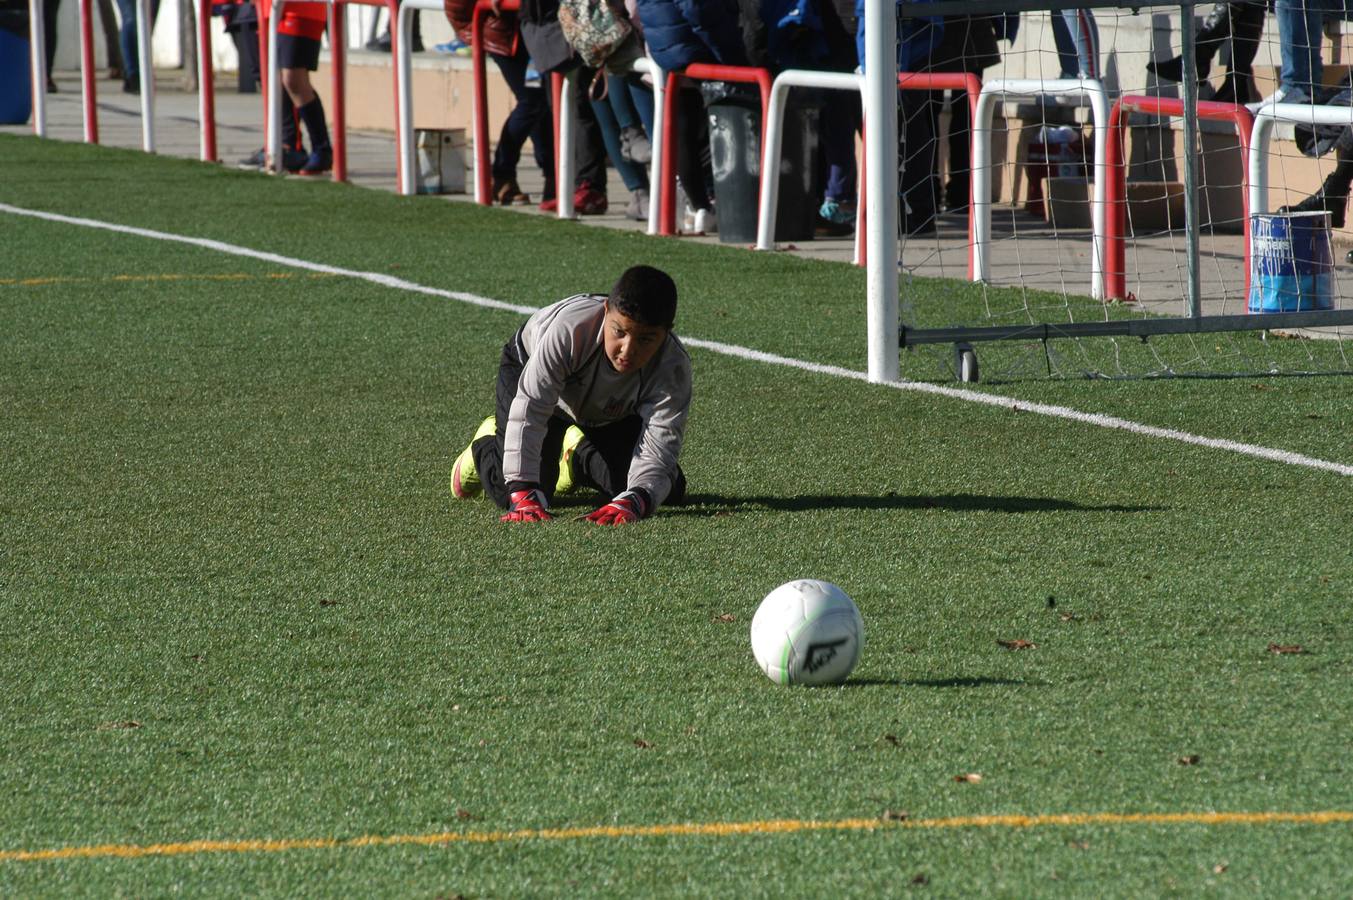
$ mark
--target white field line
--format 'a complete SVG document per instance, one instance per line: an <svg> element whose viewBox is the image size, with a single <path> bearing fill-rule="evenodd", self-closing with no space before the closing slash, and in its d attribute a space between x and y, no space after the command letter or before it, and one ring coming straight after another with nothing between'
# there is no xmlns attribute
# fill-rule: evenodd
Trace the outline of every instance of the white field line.
<svg viewBox="0 0 1353 900"><path fill-rule="evenodd" d="M971 390L910 381L879 385L885 388L923 393L1026 413L1031 413L1219 450L1223 450L1275 462L1353 476L1353 465L1338 463L1283 450L1222 439L1205 437L1182 431L1148 425L1108 415L1083 412L1066 407L1016 400ZM22 208L0 203L0 212L194 246L289 267L353 278L390 288L458 301L480 307L528 315L537 311L536 307L512 304L468 293L429 287L384 274L345 269L217 241ZM819 364L742 347L682 335L685 345L729 356L814 373L867 382L866 373L835 366Z"/></svg>

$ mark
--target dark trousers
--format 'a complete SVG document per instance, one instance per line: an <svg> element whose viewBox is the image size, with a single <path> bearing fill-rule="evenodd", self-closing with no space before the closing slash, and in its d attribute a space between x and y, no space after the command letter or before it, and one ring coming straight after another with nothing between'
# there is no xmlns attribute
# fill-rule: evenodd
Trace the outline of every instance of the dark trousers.
<svg viewBox="0 0 1353 900"><path fill-rule="evenodd" d="M490 54L515 98L515 105L502 126L492 165L492 175L495 182L515 181L522 148L528 137L532 141L534 158L546 180L542 199L555 198L555 177L553 124L547 87L527 88L524 82L530 59L524 42L519 42L517 53L511 57ZM548 84L548 74L542 79Z"/></svg>
<svg viewBox="0 0 1353 900"><path fill-rule="evenodd" d="M701 92L695 87L688 86L679 90L677 99L680 123L677 135L677 173L692 209L710 209L711 192L705 174L710 145L708 116Z"/></svg>
<svg viewBox="0 0 1353 900"><path fill-rule="evenodd" d="M608 499L626 490L629 467L643 428L642 419L635 414L617 421L598 426L581 426L585 436L575 450L572 463L575 484L595 488ZM475 464L486 494L501 508L508 509L510 489L503 476L504 434L511 406L516 396L520 375L528 358L521 345L520 332L503 347L496 389L496 426L494 435L482 438L472 446ZM559 461L565 433L576 422L556 412L549 420L541 450L540 487L551 501L559 473ZM679 504L684 500L686 488L685 474L678 468L666 504Z"/></svg>
<svg viewBox="0 0 1353 900"><path fill-rule="evenodd" d="M581 66L565 84L565 90L572 90L575 115L575 187L580 187L585 183L604 194L607 188L606 166L607 162L606 149L601 128L590 98L589 89L596 74L596 70Z"/></svg>
<svg viewBox="0 0 1353 900"><path fill-rule="evenodd" d="M912 233L927 226L934 218L938 203L937 146L935 140L935 123L938 107L938 91L900 91L899 130L900 143L899 174L900 216L904 233Z"/></svg>

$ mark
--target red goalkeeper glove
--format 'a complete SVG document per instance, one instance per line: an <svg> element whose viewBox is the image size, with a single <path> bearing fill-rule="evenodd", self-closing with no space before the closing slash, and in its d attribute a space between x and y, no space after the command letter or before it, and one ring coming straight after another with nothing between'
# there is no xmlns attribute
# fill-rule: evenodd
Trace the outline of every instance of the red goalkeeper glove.
<svg viewBox="0 0 1353 900"><path fill-rule="evenodd" d="M642 495L634 491L625 491L614 498L608 503L586 516L586 520L597 524L610 525L617 525L633 523L646 516L649 504Z"/></svg>
<svg viewBox="0 0 1353 900"><path fill-rule="evenodd" d="M514 491L510 493L509 511L501 517L501 522L537 522L550 520L552 516L548 509L547 500L542 491L537 488Z"/></svg>

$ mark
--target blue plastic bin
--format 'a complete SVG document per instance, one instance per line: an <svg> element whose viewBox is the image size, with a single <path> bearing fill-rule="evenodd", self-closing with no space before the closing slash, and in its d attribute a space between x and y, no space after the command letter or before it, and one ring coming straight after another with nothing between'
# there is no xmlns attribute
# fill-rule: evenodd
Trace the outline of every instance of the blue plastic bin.
<svg viewBox="0 0 1353 900"><path fill-rule="evenodd" d="M1247 309L1251 313L1265 313L1328 310L1333 308L1333 259L1330 231L1330 213L1322 212L1255 214L1251 216L1251 283Z"/></svg>
<svg viewBox="0 0 1353 900"><path fill-rule="evenodd" d="M0 27L0 124L23 124L28 122L32 111L29 50L29 40Z"/></svg>

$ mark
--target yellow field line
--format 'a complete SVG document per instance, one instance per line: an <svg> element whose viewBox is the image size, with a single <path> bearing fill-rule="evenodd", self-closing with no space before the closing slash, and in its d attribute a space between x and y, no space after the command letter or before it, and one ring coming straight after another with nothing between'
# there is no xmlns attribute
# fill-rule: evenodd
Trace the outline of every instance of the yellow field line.
<svg viewBox="0 0 1353 900"><path fill-rule="evenodd" d="M850 819L824 821L787 819L739 822L613 826L417 834L371 835L347 839L327 838L219 841L205 840L147 845L112 844L69 847L34 851L20 850L0 851L0 862L188 855L210 853L271 853L298 850L357 848L408 845L482 844L515 841L653 837L765 835L820 831L853 831L981 828L1031 828L1053 826L1118 825L1194 825L1334 824L1353 823L1353 811L1303 812L1081 813L1036 815L995 815L906 820Z"/></svg>
<svg viewBox="0 0 1353 900"><path fill-rule="evenodd" d="M260 279L281 280L300 278L315 279L338 277L327 273L302 273L281 272L258 275L241 273L202 274L174 273L138 275L124 274L92 277L61 276L18 278L0 278L0 286L40 286L104 283L203 281L244 281Z"/></svg>

